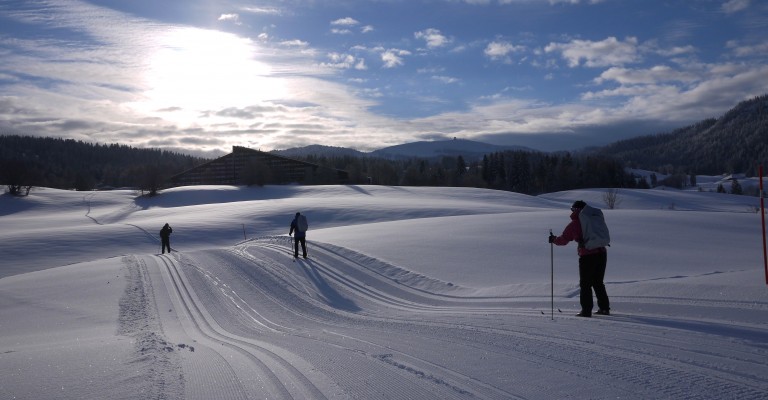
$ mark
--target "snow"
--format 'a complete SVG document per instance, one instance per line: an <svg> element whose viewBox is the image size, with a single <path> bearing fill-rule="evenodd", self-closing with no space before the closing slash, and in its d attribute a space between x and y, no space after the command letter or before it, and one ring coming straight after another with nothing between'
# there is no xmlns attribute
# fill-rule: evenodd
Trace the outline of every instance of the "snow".
<svg viewBox="0 0 768 400"><path fill-rule="evenodd" d="M132 191L76 192L37 188L26 197L0 196L0 392L2 399L475 399L765 399L768 387L768 288L764 278L759 198L692 190L620 190L618 207L606 209L602 189L559 192L535 197L484 189L359 186L280 186L256 187L202 186L168 189L155 198L137 197ZM613 315L579 319L577 258L575 245L551 248L546 239L550 229L559 234L568 222L570 204L578 198L603 209L612 234L606 279ZM290 221L297 210L309 218L309 259L292 260L288 233ZM160 255L158 232L167 221L173 228L171 255Z"/></svg>

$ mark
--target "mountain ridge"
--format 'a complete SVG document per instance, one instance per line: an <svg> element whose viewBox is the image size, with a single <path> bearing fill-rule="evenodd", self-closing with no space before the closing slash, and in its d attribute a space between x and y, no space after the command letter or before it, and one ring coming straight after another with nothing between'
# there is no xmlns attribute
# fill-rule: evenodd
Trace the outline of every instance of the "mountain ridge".
<svg viewBox="0 0 768 400"><path fill-rule="evenodd" d="M455 138L451 139L432 141L417 141L390 146L368 152L364 152L353 149L341 147L318 145L311 145L281 150L274 150L273 153L289 157L326 156L341 156L376 157L394 160L412 158L435 158L445 156L450 156L454 157L461 156L466 159L480 159L487 154L506 151L521 151L540 152L528 147L511 145L507 146L491 144L472 140Z"/></svg>

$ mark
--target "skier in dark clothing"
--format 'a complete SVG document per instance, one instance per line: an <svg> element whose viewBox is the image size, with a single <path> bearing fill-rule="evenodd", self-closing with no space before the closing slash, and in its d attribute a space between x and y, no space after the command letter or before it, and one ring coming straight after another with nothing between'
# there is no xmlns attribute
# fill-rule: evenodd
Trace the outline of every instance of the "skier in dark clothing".
<svg viewBox="0 0 768 400"><path fill-rule="evenodd" d="M579 200L572 205L571 221L560 236L550 235L549 242L562 247L572 241L576 241L578 245L577 251L579 256L579 276L581 312L576 315L582 317L591 317L593 305L592 289L596 295L599 310L595 314L610 315L609 299L603 282L607 263L607 251L605 247L599 247L592 249L587 249L583 244L584 240L579 215L586 203Z"/></svg>
<svg viewBox="0 0 768 400"><path fill-rule="evenodd" d="M161 243L161 251L164 255L166 247L169 253L171 253L170 240L170 236L173 230L167 222L160 231Z"/></svg>
<svg viewBox="0 0 768 400"><path fill-rule="evenodd" d="M303 254L303 258L307 258L306 241L306 231L308 228L306 217L298 212L295 215L295 217L290 224L289 237L295 232L294 241L294 258L298 258L299 245L300 243L302 248Z"/></svg>

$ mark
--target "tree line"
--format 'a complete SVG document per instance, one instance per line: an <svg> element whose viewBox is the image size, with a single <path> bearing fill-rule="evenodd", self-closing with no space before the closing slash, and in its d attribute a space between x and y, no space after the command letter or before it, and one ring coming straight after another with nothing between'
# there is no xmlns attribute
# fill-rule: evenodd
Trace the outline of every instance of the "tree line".
<svg viewBox="0 0 768 400"><path fill-rule="evenodd" d="M461 156L446 156L431 159L415 158L404 160L394 160L372 157L332 156L306 156L303 160L328 167L345 170L349 173L349 184L373 184L399 186L436 186L485 188L510 191L532 195L572 189L601 187L608 188L636 188L640 179L625 171L623 163L611 157L598 155L576 154L568 152L556 153L546 153L518 150L486 154L482 159L468 160Z"/></svg>
<svg viewBox="0 0 768 400"><path fill-rule="evenodd" d="M140 149L118 144L96 144L68 139L10 135L0 135L0 180L12 193L23 194L35 186L80 190L90 190L102 188L122 188L127 187L150 191L159 189L169 177L202 163L205 159L158 149Z"/></svg>

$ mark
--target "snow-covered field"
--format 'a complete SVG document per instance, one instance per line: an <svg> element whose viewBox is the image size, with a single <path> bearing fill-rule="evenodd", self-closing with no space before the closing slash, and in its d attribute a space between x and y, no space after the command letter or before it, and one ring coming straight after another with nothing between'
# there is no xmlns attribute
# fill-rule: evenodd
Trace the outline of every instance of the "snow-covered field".
<svg viewBox="0 0 768 400"><path fill-rule="evenodd" d="M665 190L621 190L618 209L604 210L612 235L606 280L613 315L583 319L572 316L579 310L576 245L551 248L546 239L551 228L558 234L568 222L570 204L579 198L603 209L603 190L570 191L536 197L479 189L360 186L278 186L259 188L209 186L171 189L154 198L137 198L131 191L83 192L37 189L27 197L0 196L0 399L15 399L764 399L768 396L768 294L763 267L759 198L704 192ZM308 215L309 260L292 260L287 228L296 210ZM167 221L173 228L171 255L159 255L158 231Z"/></svg>

